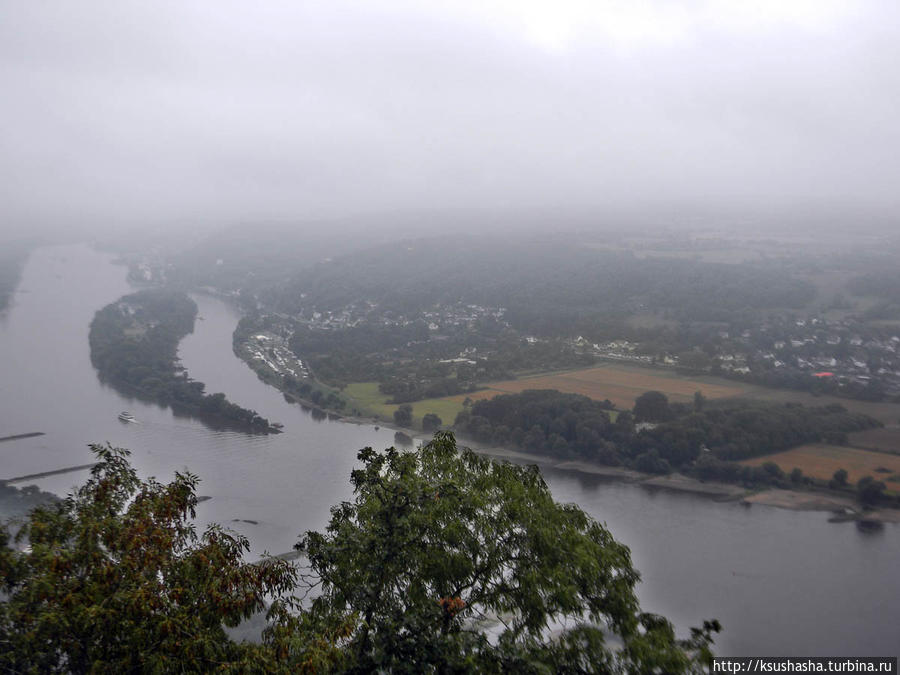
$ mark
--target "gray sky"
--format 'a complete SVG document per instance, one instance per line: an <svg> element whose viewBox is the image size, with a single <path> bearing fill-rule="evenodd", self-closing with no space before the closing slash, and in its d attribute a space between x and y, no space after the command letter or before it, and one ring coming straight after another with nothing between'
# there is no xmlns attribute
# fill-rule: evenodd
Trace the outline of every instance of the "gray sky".
<svg viewBox="0 0 900 675"><path fill-rule="evenodd" d="M0 10L0 229L28 223L127 223L309 218L406 209L642 206L669 202L786 207L826 203L892 212L900 206L896 184L900 169L900 4L894 0L615 1L456 0L451 2L148 1L66 2L4 0Z"/></svg>

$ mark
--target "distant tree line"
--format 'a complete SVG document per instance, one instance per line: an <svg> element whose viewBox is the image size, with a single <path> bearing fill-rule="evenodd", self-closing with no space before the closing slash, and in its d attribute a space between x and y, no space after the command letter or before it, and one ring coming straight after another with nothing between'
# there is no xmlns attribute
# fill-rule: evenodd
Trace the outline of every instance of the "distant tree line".
<svg viewBox="0 0 900 675"><path fill-rule="evenodd" d="M170 406L177 412L192 414L259 432L267 432L270 427L269 422L258 414L228 401L223 393L205 394L205 384L191 379L177 364L177 347L182 338L192 332L197 311L196 305L185 293L164 289L149 289L125 296L97 312L91 324L89 336L91 359L101 379L132 394Z"/></svg>
<svg viewBox="0 0 900 675"><path fill-rule="evenodd" d="M900 295L900 273L894 268L873 271L852 278L847 282L847 287L853 295L864 296L875 296L895 301Z"/></svg>
<svg viewBox="0 0 900 675"><path fill-rule="evenodd" d="M639 311L665 310L677 321L726 321L756 309L804 307L815 295L814 285L793 275L786 266L774 264L729 265L674 258L637 258L632 252L588 250L570 243L460 237L384 246L339 258L299 272L291 282L267 292L263 300L293 314L308 306L321 310L336 309L365 298L377 304L380 311L414 312L443 303L461 302L508 308L506 317L518 330L546 336L605 335L604 324L611 319L621 319ZM439 243L440 255L428 255Z"/></svg>

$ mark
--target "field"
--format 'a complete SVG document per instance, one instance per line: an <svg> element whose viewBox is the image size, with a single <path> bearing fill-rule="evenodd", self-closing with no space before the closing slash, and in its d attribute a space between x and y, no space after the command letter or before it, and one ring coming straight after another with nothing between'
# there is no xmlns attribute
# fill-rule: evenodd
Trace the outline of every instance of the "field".
<svg viewBox="0 0 900 675"><path fill-rule="evenodd" d="M850 411L869 415L879 420L888 427L893 426L896 432L894 436L900 444L900 429L897 429L897 422L900 415L900 405L889 402L870 402L827 395L816 396L811 393L787 389L770 388L756 385L740 385L745 387L744 397L771 402L793 402L808 406L822 406L832 404L838 404ZM895 445L895 451L900 451L900 445Z"/></svg>
<svg viewBox="0 0 900 675"><path fill-rule="evenodd" d="M615 364L559 373L524 377L519 379L488 383L485 389L468 395L473 400L490 398L502 393L518 393L528 389L554 389L567 393L581 394L600 401L608 399L620 409L630 409L639 395L650 390L657 390L665 393L672 402L691 402L696 391L700 391L709 399L739 396L747 389L738 383L712 383L705 378L685 378L669 372ZM457 400L461 403L465 396L461 395L444 400Z"/></svg>
<svg viewBox="0 0 900 675"><path fill-rule="evenodd" d="M881 451L874 457L889 461L900 460L900 405L892 403L874 403L829 396L815 396L806 392L770 388L706 376L686 377L669 370L612 363L586 369L521 377L517 379L487 383L485 388L471 394L419 401L412 404L414 423L420 427L422 416L430 411L436 413L446 425L451 425L467 397L476 400L491 398L499 394L520 392L529 389L556 389L563 392L583 394L596 400L609 399L620 410L630 409L638 396L646 391L657 390L665 393L672 402L690 402L697 390L710 399L734 397L775 402L795 402L810 406L820 406L836 403L852 411L868 414L884 423L886 428L869 430L849 435L852 447L818 446L831 448L820 459L831 457L836 453L847 455L847 466L837 465L824 477L829 478L837 468L851 469L850 463L859 459L873 460L867 450ZM347 386L344 393L351 397L363 414L390 421L398 405L386 403L386 396L380 393L376 383L354 383ZM815 469L816 463L811 455L803 466L796 464L782 467L787 471L798 465L806 473L817 476L826 469ZM861 459L853 453L866 453ZM829 463L822 459L823 466L830 467ZM768 461L774 455L758 461ZM894 453L893 458L884 453Z"/></svg>
<svg viewBox="0 0 900 675"><path fill-rule="evenodd" d="M393 412L400 406L386 402L387 397L378 390L378 383L372 382L365 383L350 383L344 390L344 394L350 397L364 415L375 416L386 421L393 421ZM429 399L411 403L413 410L414 425L421 427L421 418L428 413L436 413L447 427L453 423L457 415L463 408L462 402L464 398L450 397L452 398Z"/></svg>
<svg viewBox="0 0 900 675"><path fill-rule="evenodd" d="M830 479L838 469L845 469L848 473L848 480L853 484L866 474L883 481L892 475L900 475L900 456L870 451L851 447L820 444L809 444L783 452L745 460L741 464L751 466L759 466L767 462L775 462L784 472L789 472L797 466L807 475L826 480ZM889 481L885 483L890 491L896 491L898 483ZM890 469L888 473L876 471L880 468Z"/></svg>

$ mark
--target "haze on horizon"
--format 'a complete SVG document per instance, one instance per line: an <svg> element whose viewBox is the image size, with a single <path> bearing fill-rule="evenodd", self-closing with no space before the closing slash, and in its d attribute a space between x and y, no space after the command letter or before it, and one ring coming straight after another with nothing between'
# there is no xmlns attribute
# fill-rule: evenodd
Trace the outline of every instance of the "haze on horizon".
<svg viewBox="0 0 900 675"><path fill-rule="evenodd" d="M846 210L893 218L900 206L894 178L900 174L900 5L889 0L625 1L513 1L319 3L206 1L36 3L6 2L0 27L0 230L101 224L119 226L329 218L365 213L455 209L517 212L534 209L659 211L672 203L705 209Z"/></svg>

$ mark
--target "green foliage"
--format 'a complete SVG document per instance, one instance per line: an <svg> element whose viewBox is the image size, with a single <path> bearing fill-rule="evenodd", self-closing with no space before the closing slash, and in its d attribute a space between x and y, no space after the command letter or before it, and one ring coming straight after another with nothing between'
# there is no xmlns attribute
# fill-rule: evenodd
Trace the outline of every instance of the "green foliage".
<svg viewBox="0 0 900 675"><path fill-rule="evenodd" d="M866 505L873 505L878 503L883 498L886 487L884 482L876 480L871 476L865 476L860 478L857 484L857 493L860 502Z"/></svg>
<svg viewBox="0 0 900 675"><path fill-rule="evenodd" d="M847 485L848 476L848 472L842 468L835 471L831 480L831 487L843 487Z"/></svg>
<svg viewBox="0 0 900 675"><path fill-rule="evenodd" d="M633 408L634 417L637 422L661 422L670 418L671 412L668 399L662 392L656 391L649 391L640 395L635 401Z"/></svg>
<svg viewBox="0 0 900 675"><path fill-rule="evenodd" d="M439 429L443 422L441 418L436 413L428 413L423 416L422 425L423 431L429 432L433 432Z"/></svg>
<svg viewBox="0 0 900 675"><path fill-rule="evenodd" d="M451 433L439 433L428 446L413 452L361 450L362 467L350 475L356 498L334 507L326 533L309 532L296 547L308 555L310 573L302 576L292 564L272 558L253 564L243 563L247 540L213 525L201 536L194 529L197 478L185 472L168 484L140 480L127 462L128 451L108 446L91 446L99 460L87 482L64 501L34 510L16 539L31 550L12 550L7 530L0 528L0 672L252 672L315 673L410 672L567 673L703 672L718 622L706 622L686 640L676 639L671 624L661 617L641 612L633 590L640 575L632 568L629 550L575 506L555 503L537 468L495 463L458 448ZM268 624L261 644L237 643L224 630L267 609ZM289 594L298 590L315 599L304 603Z"/></svg>
<svg viewBox="0 0 900 675"><path fill-rule="evenodd" d="M694 406L694 412L702 412L707 402L707 398L703 395L701 391L696 391L693 398Z"/></svg>
<svg viewBox="0 0 900 675"><path fill-rule="evenodd" d="M321 589L311 608L308 629L313 634L339 626L351 629L341 643L341 669L350 672L652 672L657 667L673 673L700 670L717 623L709 623L688 642L676 641L671 625L660 617L641 613L633 590L639 576L632 567L628 549L615 541L607 530L573 505L556 505L537 468L495 463L466 450L459 454L452 434L440 433L419 452L361 450L359 457L364 466L351 474L356 498L335 507L325 533L309 532L297 546L305 552Z"/></svg>
<svg viewBox="0 0 900 675"><path fill-rule="evenodd" d="M483 443L515 445L532 452L543 452L562 457L577 457L605 463L618 463L621 455L609 444L620 435L620 431L627 428L628 417L621 426L610 423L606 404L575 394L566 394L553 390L527 390L519 394L502 395L475 402L469 410L462 410L456 421L457 430Z"/></svg>
<svg viewBox="0 0 900 675"><path fill-rule="evenodd" d="M394 422L401 426L409 427L412 423L412 406L408 404L402 404L393 414Z"/></svg>
<svg viewBox="0 0 900 675"><path fill-rule="evenodd" d="M538 368L550 370L585 366L594 362L591 356L577 352L560 340L531 344L522 340L517 333L493 320L482 319L470 326L466 324L442 326L440 339L433 338L425 322L420 319L406 324L384 325L380 316L374 316L355 325L324 330L296 321L289 346L298 357L309 363L318 378L335 386L361 381L378 381L380 391L395 404L448 396L474 391L476 383L511 377L514 371ZM478 356L464 363L451 361L466 349L477 349Z"/></svg>
<svg viewBox="0 0 900 675"><path fill-rule="evenodd" d="M297 577L290 565L275 559L256 565L242 563L242 555L250 549L246 539L214 526L198 537L191 521L195 514L197 477L179 473L170 484L139 480L127 461L128 451L96 444L92 449L99 460L86 484L60 503L36 509L16 537L19 542L28 542L31 552L17 553L10 550L5 530L0 537L0 571L5 602L0 603L0 670L7 672L190 672L264 670L272 655L258 646L234 643L223 630L264 609L266 601L293 588ZM284 609L277 599L274 607Z"/></svg>
<svg viewBox="0 0 900 675"><path fill-rule="evenodd" d="M577 394L564 394L554 390L528 390L518 394L501 395L478 402L458 415L454 425L457 430L481 443L516 446L526 451L562 458L576 458L615 466L623 464L648 473L669 473L672 469L695 470L701 478L748 483L784 483L785 476L771 467L741 467L733 461L778 452L803 444L846 436L846 432L881 426L877 420L834 405L817 407L744 401L705 401L698 412L697 405L672 404L657 396L642 395L638 400L651 403L634 406L643 418L665 415L667 420L638 432L629 413L624 410L612 424L605 410L605 404Z"/></svg>

